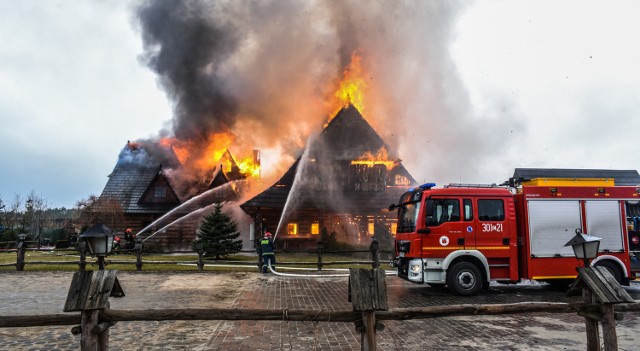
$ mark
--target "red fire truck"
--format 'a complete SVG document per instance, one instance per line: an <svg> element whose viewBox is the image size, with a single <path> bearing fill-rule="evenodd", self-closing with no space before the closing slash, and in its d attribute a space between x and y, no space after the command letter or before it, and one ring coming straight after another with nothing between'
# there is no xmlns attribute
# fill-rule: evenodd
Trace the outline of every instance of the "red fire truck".
<svg viewBox="0 0 640 351"><path fill-rule="evenodd" d="M628 285L633 276L630 263L626 206L638 203L640 188L628 186L602 186L611 182L595 180L571 187L576 181L533 182L514 187L471 185L450 185L437 189L434 184L425 184L403 194L398 204L391 205L390 210L399 209L395 244L397 257L393 260L398 276L412 282L434 286L446 286L455 294L472 295L489 286L489 281L512 283L525 279L550 282L565 282L577 276L576 268L583 263L574 256L573 248L563 246L575 236L578 228L583 234L601 238L598 256L590 264L606 267L620 283Z"/></svg>

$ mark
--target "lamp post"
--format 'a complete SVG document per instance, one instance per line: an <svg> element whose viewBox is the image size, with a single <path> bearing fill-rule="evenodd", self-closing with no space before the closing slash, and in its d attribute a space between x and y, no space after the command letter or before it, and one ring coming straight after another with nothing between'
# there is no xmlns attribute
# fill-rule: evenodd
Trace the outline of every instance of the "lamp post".
<svg viewBox="0 0 640 351"><path fill-rule="evenodd" d="M102 224L96 224L83 232L79 237L87 242L91 254L97 256L99 270L104 270L104 257L111 252L113 241L115 235L111 229Z"/></svg>
<svg viewBox="0 0 640 351"><path fill-rule="evenodd" d="M594 236L588 235L584 235L581 229L577 228L575 231L576 235L563 246L572 246L575 256L579 259L583 259L584 267L589 267L590 260L596 257L598 253L599 249L599 244L602 239Z"/></svg>

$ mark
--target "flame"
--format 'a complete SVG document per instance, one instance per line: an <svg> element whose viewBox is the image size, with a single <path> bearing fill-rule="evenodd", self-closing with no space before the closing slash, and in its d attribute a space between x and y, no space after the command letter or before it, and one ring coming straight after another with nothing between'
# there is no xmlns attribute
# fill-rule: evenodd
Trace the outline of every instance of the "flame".
<svg viewBox="0 0 640 351"><path fill-rule="evenodd" d="M198 168L205 171L214 169L225 153L232 144L235 138L233 134L224 132L220 133L214 133L209 136L207 144L201 157L193 163L198 167Z"/></svg>
<svg viewBox="0 0 640 351"><path fill-rule="evenodd" d="M350 161L352 165L367 165L368 167L372 167L375 165L381 164L386 166L387 170L391 170L399 161L388 160L388 154L386 148L382 147L375 155L369 151L364 154L357 160Z"/></svg>
<svg viewBox="0 0 640 351"><path fill-rule="evenodd" d="M259 161L255 161L253 157L250 156L243 159L238 162L237 163L241 173L248 177L260 178L260 165Z"/></svg>
<svg viewBox="0 0 640 351"><path fill-rule="evenodd" d="M335 94L341 105L338 110L351 104L355 107L362 113L364 112L364 94L367 87L365 80L363 78L363 72L361 64L362 59L359 52L356 49L351 56L351 61L348 66L344 69L342 80L340 81L338 89ZM334 116L338 111L331 115Z"/></svg>
<svg viewBox="0 0 640 351"><path fill-rule="evenodd" d="M172 148L176 156L182 165L189 168L194 168L199 171L209 171L215 168L218 162L228 148L234 141L234 134L227 132L211 133L204 144L182 140L175 138L167 137L160 139L159 143L163 146Z"/></svg>
<svg viewBox="0 0 640 351"><path fill-rule="evenodd" d="M189 158L189 151L187 147L183 146L183 143L178 140L179 139L166 137L159 140L160 145L166 147L170 147L174 152L180 163L184 165Z"/></svg>
<svg viewBox="0 0 640 351"><path fill-rule="evenodd" d="M198 145L194 142L186 141L168 137L160 139L159 143L165 147L171 147L182 165L188 168L192 168L200 172L209 172L213 170L218 166L222 166L222 170L227 174L234 172L238 172L247 177L260 177L260 162L251 156L246 157L237 162L229 151L229 148L233 143L236 137L230 132L213 133L208 138L204 146Z"/></svg>

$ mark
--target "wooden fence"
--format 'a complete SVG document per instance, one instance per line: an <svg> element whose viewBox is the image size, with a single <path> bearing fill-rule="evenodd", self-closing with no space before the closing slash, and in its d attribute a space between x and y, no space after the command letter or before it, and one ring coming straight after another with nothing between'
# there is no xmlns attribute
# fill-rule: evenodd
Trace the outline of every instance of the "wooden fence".
<svg viewBox="0 0 640 351"><path fill-rule="evenodd" d="M77 272L74 276L64 311L81 311L67 314L0 316L0 328L11 328L74 325L70 332L81 335L81 350L108 350L109 328L118 322L131 321L168 321L213 320L238 321L242 320L261 321L294 321L354 323L354 327L361 335L361 350L376 350L376 331L384 330L383 321L398 321L456 316L520 314L541 312L552 313L577 313L581 315L589 314L591 319L602 318L597 316L603 308L602 304L583 302L576 303L526 302L506 304L467 304L413 308L400 308L387 310L386 305L386 291L383 271L375 269L368 270L360 269L350 271L349 297L353 304L353 311L252 309L221 309L217 308L199 309L125 310L112 310L108 308L108 297L112 292L116 271L98 271L99 278L91 277L91 272ZM621 312L640 311L640 303L623 303L612 306L617 314ZM617 346L608 345L605 338L605 350L616 350ZM587 350L600 350L598 344L589 346ZM96 292L104 294L106 298L95 297ZM82 284L82 275L89 277L83 280L88 284ZM612 335L615 339L615 325ZM588 330L587 337L593 337ZM598 328L590 332L598 333ZM375 283L370 279L376 276ZM92 297L87 299L83 294ZM70 304L75 308L67 308Z"/></svg>
<svg viewBox="0 0 640 351"><path fill-rule="evenodd" d="M34 248L37 242L1 242L0 247L8 247L13 244L15 248L0 249L0 252L16 252L16 263L0 263L0 267L16 266L16 271L23 271L26 265L77 265L81 271L85 269L87 264L98 265L95 259L87 258L88 249L81 243L77 248L61 249L48 249ZM134 249L119 249L105 259L106 265L114 264L123 265L135 265L137 271L142 271L144 266L157 264L170 265L194 265L198 271L203 271L206 265L231 265L245 264L250 265L255 264L258 270L262 269L262 256L259 246L256 250L244 251L241 253L257 253L257 260L253 263L249 261L211 260L205 258L204 253L201 247L196 251L177 251L157 253L163 255L188 254L198 254L198 260L173 260L169 261L159 260L145 260L143 256L154 253L146 251L141 242L137 242ZM378 244L374 239L368 250L327 250L322 242L318 242L315 250L287 250L286 253L303 253L316 255L316 262L278 262L278 266L314 266L320 272L325 266L346 265L369 265L373 268L378 268L382 262L388 264L391 260L380 260L381 253L391 256L391 252L379 250ZM79 261L58 260L44 261L29 261L24 258L27 251L44 251L48 252L79 255ZM365 260L324 261L327 254L345 255L350 254L366 254L371 259ZM134 255L136 260L119 258L128 255ZM283 253L277 250L276 254Z"/></svg>

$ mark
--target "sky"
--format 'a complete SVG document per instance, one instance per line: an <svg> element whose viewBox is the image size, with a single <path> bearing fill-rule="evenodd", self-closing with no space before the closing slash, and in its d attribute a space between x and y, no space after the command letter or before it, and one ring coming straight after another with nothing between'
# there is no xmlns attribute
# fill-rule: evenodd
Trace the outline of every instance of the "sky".
<svg viewBox="0 0 640 351"><path fill-rule="evenodd" d="M305 96L326 94L325 77L338 78L352 49L362 49L374 99L363 114L385 140L396 149L406 167L418 182L498 183L507 179L516 167L624 169L640 169L638 146L640 86L640 47L636 44L640 23L634 16L640 12L638 1L579 1L379 2L364 8L361 2L306 1L282 6L278 1L246 2L216 2L209 20L220 24L216 29L236 45L207 67L234 98L235 127L258 126L252 134L240 135L242 141L253 140L267 160L294 160L277 154L294 152L286 145L307 136L313 126L296 122L301 105L278 99L280 95L306 102ZM182 101L161 70L147 59L157 45L142 40L148 28L141 26L137 10L145 4L137 1L19 1L0 0L0 143L0 197L6 204L19 195L24 199L32 191L46 200L50 207L73 207L76 201L101 192L127 140L153 138L176 129L176 116ZM300 114L317 115L322 108L307 107ZM269 137L260 135L259 130L268 130ZM284 91L273 96L275 86Z"/></svg>

